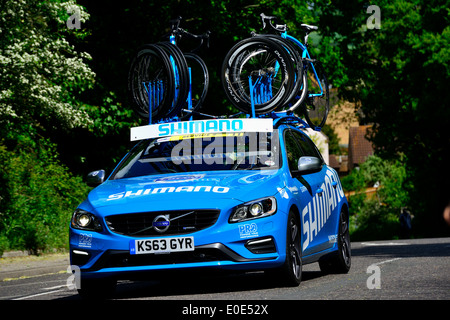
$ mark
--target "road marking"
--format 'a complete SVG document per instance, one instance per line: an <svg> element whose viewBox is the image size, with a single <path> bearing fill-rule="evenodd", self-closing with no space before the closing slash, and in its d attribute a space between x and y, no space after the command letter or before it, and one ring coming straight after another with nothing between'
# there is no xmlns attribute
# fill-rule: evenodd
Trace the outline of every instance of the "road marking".
<svg viewBox="0 0 450 320"><path fill-rule="evenodd" d="M366 242L362 242L361 245L366 246L395 246L410 245L407 243L396 242L380 243Z"/></svg>
<svg viewBox="0 0 450 320"><path fill-rule="evenodd" d="M51 287L44 288L41 290L53 290L63 288L68 286L65 284L64 285L60 285Z"/></svg>
<svg viewBox="0 0 450 320"><path fill-rule="evenodd" d="M402 259L403 258L396 258L388 260L387 260L377 263L371 265L378 265L376 266L383 264L395 261Z"/></svg>
<svg viewBox="0 0 450 320"><path fill-rule="evenodd" d="M58 290L57 290L45 292L32 295L22 297L14 299L12 300L24 300L30 298L36 297L44 295L46 295L62 291L64 290L62 289Z"/></svg>

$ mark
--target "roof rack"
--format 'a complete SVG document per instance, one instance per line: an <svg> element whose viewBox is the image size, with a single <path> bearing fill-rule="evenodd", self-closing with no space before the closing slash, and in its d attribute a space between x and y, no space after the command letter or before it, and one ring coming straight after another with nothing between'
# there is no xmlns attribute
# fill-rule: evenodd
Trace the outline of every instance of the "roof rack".
<svg viewBox="0 0 450 320"><path fill-rule="evenodd" d="M201 113L187 109L182 111L191 112L192 115L197 114L202 116L211 118L211 120L195 120L183 121L177 116L170 118L160 119L157 123L152 123L151 112L149 112L149 125L145 126L131 128L131 141L145 139L152 137L161 137L165 135L188 134L205 133L218 132L225 130L232 131L241 131L245 129L252 131L271 131L278 128L281 125L286 124L295 126L300 129L310 128L307 122L290 111L271 112L257 116L255 110L255 100L259 101L264 98L257 95L257 81L253 85L251 77L249 77L251 108L251 114L241 112L227 116L218 116ZM239 130L233 127L233 123L239 121ZM268 119L271 119L271 129L267 128L269 124ZM236 118L243 115L247 118ZM151 110L151 104L148 109Z"/></svg>

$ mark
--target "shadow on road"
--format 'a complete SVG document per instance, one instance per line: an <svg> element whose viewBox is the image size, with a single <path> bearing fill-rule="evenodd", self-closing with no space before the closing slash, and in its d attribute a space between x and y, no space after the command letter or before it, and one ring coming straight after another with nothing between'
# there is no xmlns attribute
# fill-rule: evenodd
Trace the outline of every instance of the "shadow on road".
<svg viewBox="0 0 450 320"><path fill-rule="evenodd" d="M119 281L115 292L111 299L131 299L151 297L165 297L169 299L172 296L185 296L190 300L192 295L201 294L232 293L235 292L241 294L246 291L284 288L273 279L269 277L262 272L250 272L252 273L228 274L220 274L222 273L207 275L196 274L184 275L173 275L165 279L158 280L136 281ZM323 272L317 271L303 271L302 278L302 283L325 275ZM73 300L80 299L78 295L62 298L59 300Z"/></svg>
<svg viewBox="0 0 450 320"><path fill-rule="evenodd" d="M352 256L380 257L387 258L397 258L420 257L446 257L450 256L450 242L432 243L416 243L412 240L398 240L390 242L366 242L358 243L355 245L352 244Z"/></svg>

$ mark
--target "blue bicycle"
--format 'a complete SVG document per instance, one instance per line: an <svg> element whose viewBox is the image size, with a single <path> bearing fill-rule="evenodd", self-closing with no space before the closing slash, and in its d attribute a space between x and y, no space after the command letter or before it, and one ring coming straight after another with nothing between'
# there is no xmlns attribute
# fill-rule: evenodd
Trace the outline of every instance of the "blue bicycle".
<svg viewBox="0 0 450 320"><path fill-rule="evenodd" d="M321 63L317 60L312 59L308 51L308 35L319 28L302 23L301 28L306 32L304 43L287 34L287 26L275 24L276 17L261 15L264 30L268 25L276 34L260 34L252 33L252 37L238 42L226 55L222 68L222 81L226 95L234 106L245 113L262 115L273 111L290 113L301 107L301 111L310 127L319 131L325 124L329 109L329 91L327 79Z"/></svg>
<svg viewBox="0 0 450 320"><path fill-rule="evenodd" d="M205 62L194 52L203 45L204 40L209 41L209 32L199 35L192 34L179 27L181 17L170 21L171 31L165 37L169 41L163 41L156 44L146 44L139 49L130 67L128 78L128 91L133 105L139 116L148 119L151 124L162 120L174 118L184 119L193 116L201 106L207 94L209 83L209 74ZM190 52L182 52L176 43L183 37L189 37L200 40L200 44Z"/></svg>

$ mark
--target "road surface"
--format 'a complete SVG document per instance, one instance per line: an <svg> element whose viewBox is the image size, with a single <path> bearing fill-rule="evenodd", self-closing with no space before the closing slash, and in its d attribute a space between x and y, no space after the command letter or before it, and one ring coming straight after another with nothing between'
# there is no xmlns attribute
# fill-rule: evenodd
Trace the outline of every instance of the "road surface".
<svg viewBox="0 0 450 320"><path fill-rule="evenodd" d="M133 282L129 281L120 281L113 300L181 300L186 302L177 302L179 310L176 312L195 312L199 304L193 305L191 301L224 300L229 302L215 311L225 313L227 305L234 307L237 303L258 301L266 305L276 300L450 300L450 238L362 242L352 242L352 267L348 274L328 275L321 273L317 263L303 266L303 279L299 287L291 288L282 287L267 279L262 272L234 275L205 276L186 278L179 278L175 275L170 280ZM51 274L0 281L0 300L80 300L76 290L67 287L69 275L62 270ZM259 312L263 312L263 306L259 306Z"/></svg>

